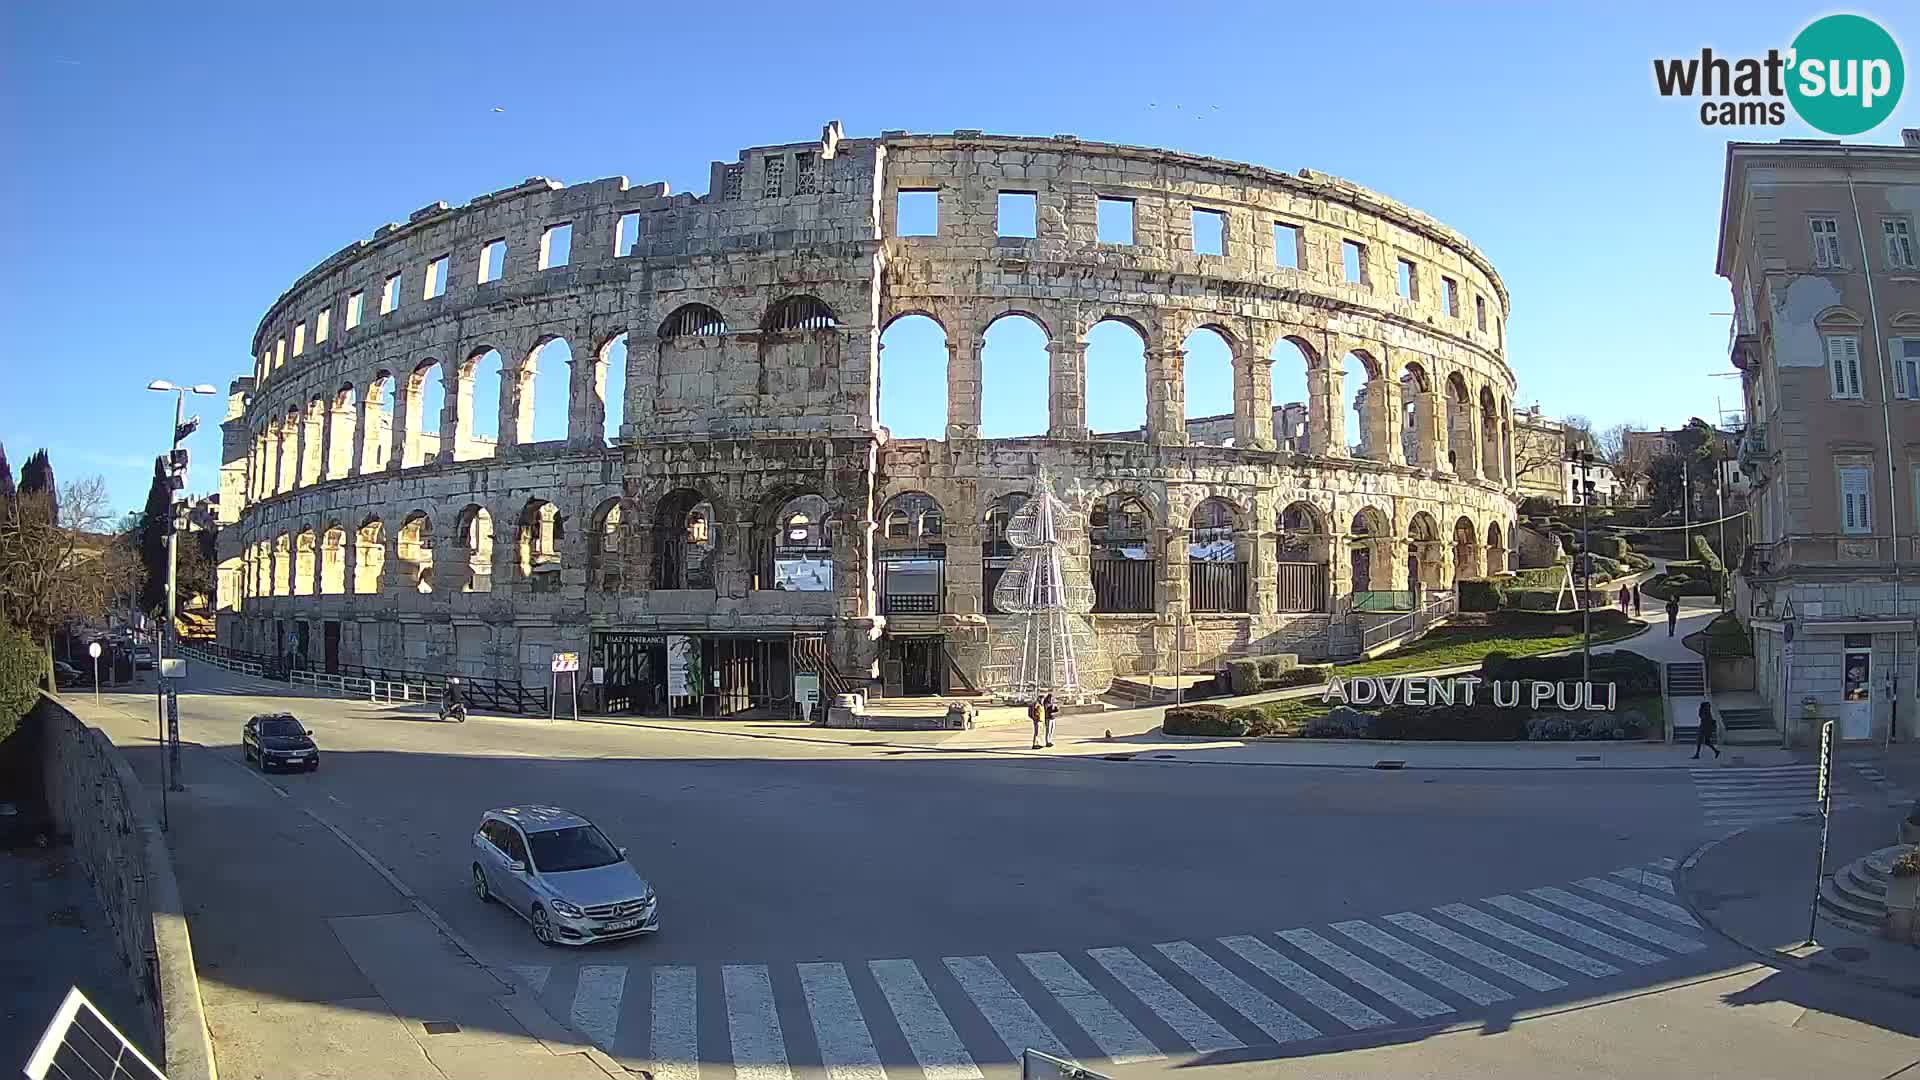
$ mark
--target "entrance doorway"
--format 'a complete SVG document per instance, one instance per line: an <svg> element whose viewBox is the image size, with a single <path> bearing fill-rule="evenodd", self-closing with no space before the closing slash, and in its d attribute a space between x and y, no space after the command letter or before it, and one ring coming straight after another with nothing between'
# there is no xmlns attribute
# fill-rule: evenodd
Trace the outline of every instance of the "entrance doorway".
<svg viewBox="0 0 1920 1080"><path fill-rule="evenodd" d="M901 636L887 638L887 653L882 665L883 687L888 696L912 697L941 695L947 692L946 669L947 664L943 636Z"/></svg>
<svg viewBox="0 0 1920 1080"><path fill-rule="evenodd" d="M324 671L329 674L338 673L341 632L341 622L333 620L328 620L323 623L323 657Z"/></svg>
<svg viewBox="0 0 1920 1080"><path fill-rule="evenodd" d="M666 679L665 636L656 634L618 633L597 633L593 640L593 665L603 669L603 681L600 688L602 710L608 713L655 716L664 714L664 686Z"/></svg>
<svg viewBox="0 0 1920 1080"><path fill-rule="evenodd" d="M1839 737L1845 740L1864 740L1870 738L1872 722L1871 635L1851 635L1845 635L1843 662L1843 690L1839 721Z"/></svg>

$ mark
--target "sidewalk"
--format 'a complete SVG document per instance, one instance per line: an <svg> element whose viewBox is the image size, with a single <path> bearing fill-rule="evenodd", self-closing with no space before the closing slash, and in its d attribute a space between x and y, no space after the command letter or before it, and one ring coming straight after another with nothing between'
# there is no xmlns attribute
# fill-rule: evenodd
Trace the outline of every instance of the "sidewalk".
<svg viewBox="0 0 1920 1080"><path fill-rule="evenodd" d="M1751 827L1705 846L1683 865L1677 881L1682 898L1710 927L1754 953L1764 962L1843 976L1868 985L1920 997L1920 948L1838 927L1823 919L1813 927L1818 946L1804 949L1815 887L1814 872L1820 841L1820 818L1810 818ZM1836 813L1832 819L1825 870L1829 874L1860 856L1893 842L1898 812L1880 805Z"/></svg>
<svg viewBox="0 0 1920 1080"><path fill-rule="evenodd" d="M498 1080L535 1075L563 1080L600 1080L623 1073L547 1015L532 997L498 978L441 929L437 919L319 818L292 806L271 784L212 752L188 743L181 752L192 786L169 796L169 842L191 930L205 1009L223 1079L328 1080L375 1076L397 1080ZM76 696L68 708L112 737L158 800L160 753L151 724Z"/></svg>

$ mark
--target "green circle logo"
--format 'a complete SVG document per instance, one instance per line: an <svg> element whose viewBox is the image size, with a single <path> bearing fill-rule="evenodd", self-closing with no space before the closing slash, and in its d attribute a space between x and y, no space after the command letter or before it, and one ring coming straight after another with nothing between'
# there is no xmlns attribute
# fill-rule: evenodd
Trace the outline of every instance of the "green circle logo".
<svg viewBox="0 0 1920 1080"><path fill-rule="evenodd" d="M1899 101L1904 83L1904 68L1899 48L1889 33L1873 20L1857 15L1845 14L1822 17L1803 29L1793 42L1793 69L1788 81L1788 96L1797 114L1809 125L1830 135L1854 135L1871 129L1887 119Z"/></svg>

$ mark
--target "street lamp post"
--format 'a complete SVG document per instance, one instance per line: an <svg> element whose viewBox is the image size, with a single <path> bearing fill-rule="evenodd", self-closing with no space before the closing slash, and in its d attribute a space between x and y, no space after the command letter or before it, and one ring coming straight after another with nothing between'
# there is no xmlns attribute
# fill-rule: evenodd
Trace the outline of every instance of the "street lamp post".
<svg viewBox="0 0 1920 1080"><path fill-rule="evenodd" d="M1590 683L1591 604L1593 591L1591 576L1590 531L1590 507L1594 497L1595 483L1588 477L1595 460L1591 451L1581 450L1574 453L1574 467L1580 478L1576 486L1576 494L1582 510L1582 549L1580 557L1581 579L1584 591L1581 605L1583 617L1582 672L1583 685Z"/></svg>
<svg viewBox="0 0 1920 1080"><path fill-rule="evenodd" d="M176 406L170 434L167 468L170 487L168 503L166 607L164 624L156 638L156 667L160 732L168 748L164 758L168 776L164 788L174 791L183 790L179 780L179 748L177 740L172 738L168 715L164 660L177 649L176 634L177 597L177 558L178 536L183 523L177 518L177 504L172 491L184 490L186 469L178 443L198 425L198 416L189 425L184 418L184 398L187 393L214 395L219 391L211 384L179 385L163 380L156 380L148 384L149 391L176 393Z"/></svg>

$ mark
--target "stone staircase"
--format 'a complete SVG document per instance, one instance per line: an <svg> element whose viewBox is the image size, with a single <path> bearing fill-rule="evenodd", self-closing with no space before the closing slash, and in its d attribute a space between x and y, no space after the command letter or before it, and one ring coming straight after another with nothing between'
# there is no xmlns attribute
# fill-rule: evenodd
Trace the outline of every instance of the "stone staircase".
<svg viewBox="0 0 1920 1080"><path fill-rule="evenodd" d="M1873 852L1846 865L1821 882L1818 901L1819 912L1822 917L1850 929L1877 935L1887 920L1886 896L1892 861L1909 849L1912 845L1893 845Z"/></svg>
<svg viewBox="0 0 1920 1080"><path fill-rule="evenodd" d="M1700 697L1706 695L1706 680L1705 663L1674 661L1665 663L1664 670L1667 694L1671 697Z"/></svg>
<svg viewBox="0 0 1920 1080"><path fill-rule="evenodd" d="M1769 711L1763 708L1726 708L1719 711L1722 720L1721 741L1724 745L1778 745L1781 739L1772 721Z"/></svg>

